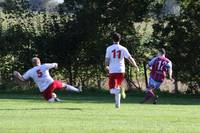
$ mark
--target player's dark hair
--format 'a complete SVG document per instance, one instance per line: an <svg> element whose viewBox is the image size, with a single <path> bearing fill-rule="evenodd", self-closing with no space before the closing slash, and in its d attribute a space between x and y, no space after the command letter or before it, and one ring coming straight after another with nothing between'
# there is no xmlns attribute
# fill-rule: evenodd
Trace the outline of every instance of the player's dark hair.
<svg viewBox="0 0 200 133"><path fill-rule="evenodd" d="M163 55L167 54L166 53L165 49L164 48L160 48L162 49L159 49L159 52Z"/></svg>
<svg viewBox="0 0 200 133"><path fill-rule="evenodd" d="M119 33L115 32L112 34L112 38L114 42L119 42L121 39L121 35Z"/></svg>

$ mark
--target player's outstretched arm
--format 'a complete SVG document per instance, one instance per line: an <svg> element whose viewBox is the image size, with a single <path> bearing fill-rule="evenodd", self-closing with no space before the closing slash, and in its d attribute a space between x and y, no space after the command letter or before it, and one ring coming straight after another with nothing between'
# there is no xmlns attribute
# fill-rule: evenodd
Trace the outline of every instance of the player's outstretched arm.
<svg viewBox="0 0 200 133"><path fill-rule="evenodd" d="M130 56L129 55L128 60L132 66L134 66L139 73L139 68L136 63L134 59Z"/></svg>
<svg viewBox="0 0 200 133"><path fill-rule="evenodd" d="M170 61L167 65L169 78L173 83L174 81L174 80L172 76L173 74L172 66L172 62Z"/></svg>
<svg viewBox="0 0 200 133"><path fill-rule="evenodd" d="M172 75L173 72L171 67L168 71L169 75L169 79L173 82L174 82L174 78L173 80Z"/></svg>
<svg viewBox="0 0 200 133"><path fill-rule="evenodd" d="M14 71L13 74L15 78L19 79L19 80L24 82L25 80L22 76L18 71Z"/></svg>
<svg viewBox="0 0 200 133"><path fill-rule="evenodd" d="M45 65L47 69L52 69L53 68L57 69L58 67L58 63L46 63Z"/></svg>

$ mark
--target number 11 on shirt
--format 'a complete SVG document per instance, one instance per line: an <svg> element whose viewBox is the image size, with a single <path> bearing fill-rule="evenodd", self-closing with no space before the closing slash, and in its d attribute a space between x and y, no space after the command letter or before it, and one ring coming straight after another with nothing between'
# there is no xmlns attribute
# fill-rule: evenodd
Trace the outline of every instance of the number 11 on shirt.
<svg viewBox="0 0 200 133"><path fill-rule="evenodd" d="M115 48L112 52L113 54L113 58L116 58L116 53L117 55L117 56L120 60L121 56L121 50L116 51Z"/></svg>

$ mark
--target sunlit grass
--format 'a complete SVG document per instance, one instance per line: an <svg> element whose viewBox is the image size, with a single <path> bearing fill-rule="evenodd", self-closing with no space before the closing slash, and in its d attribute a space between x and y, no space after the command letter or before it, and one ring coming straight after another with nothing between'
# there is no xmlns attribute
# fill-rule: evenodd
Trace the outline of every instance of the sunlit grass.
<svg viewBox="0 0 200 133"><path fill-rule="evenodd" d="M109 95L102 96L76 95L67 95L63 94L61 98L65 99L65 101L61 103L46 103L41 97L36 95L8 94L0 94L0 133L199 133L200 131L200 105L199 107L200 100L194 97L161 97L159 105L145 104L137 104L142 97L133 95L128 97L128 99L124 100L120 109L114 108L113 97Z"/></svg>

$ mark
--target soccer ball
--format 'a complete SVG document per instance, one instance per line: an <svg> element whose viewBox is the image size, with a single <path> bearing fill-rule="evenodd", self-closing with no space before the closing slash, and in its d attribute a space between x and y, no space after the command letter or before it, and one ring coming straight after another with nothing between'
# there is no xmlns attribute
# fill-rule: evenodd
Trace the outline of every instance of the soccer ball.
<svg viewBox="0 0 200 133"><path fill-rule="evenodd" d="M57 98L57 95L54 93L52 93L52 97L55 98Z"/></svg>

